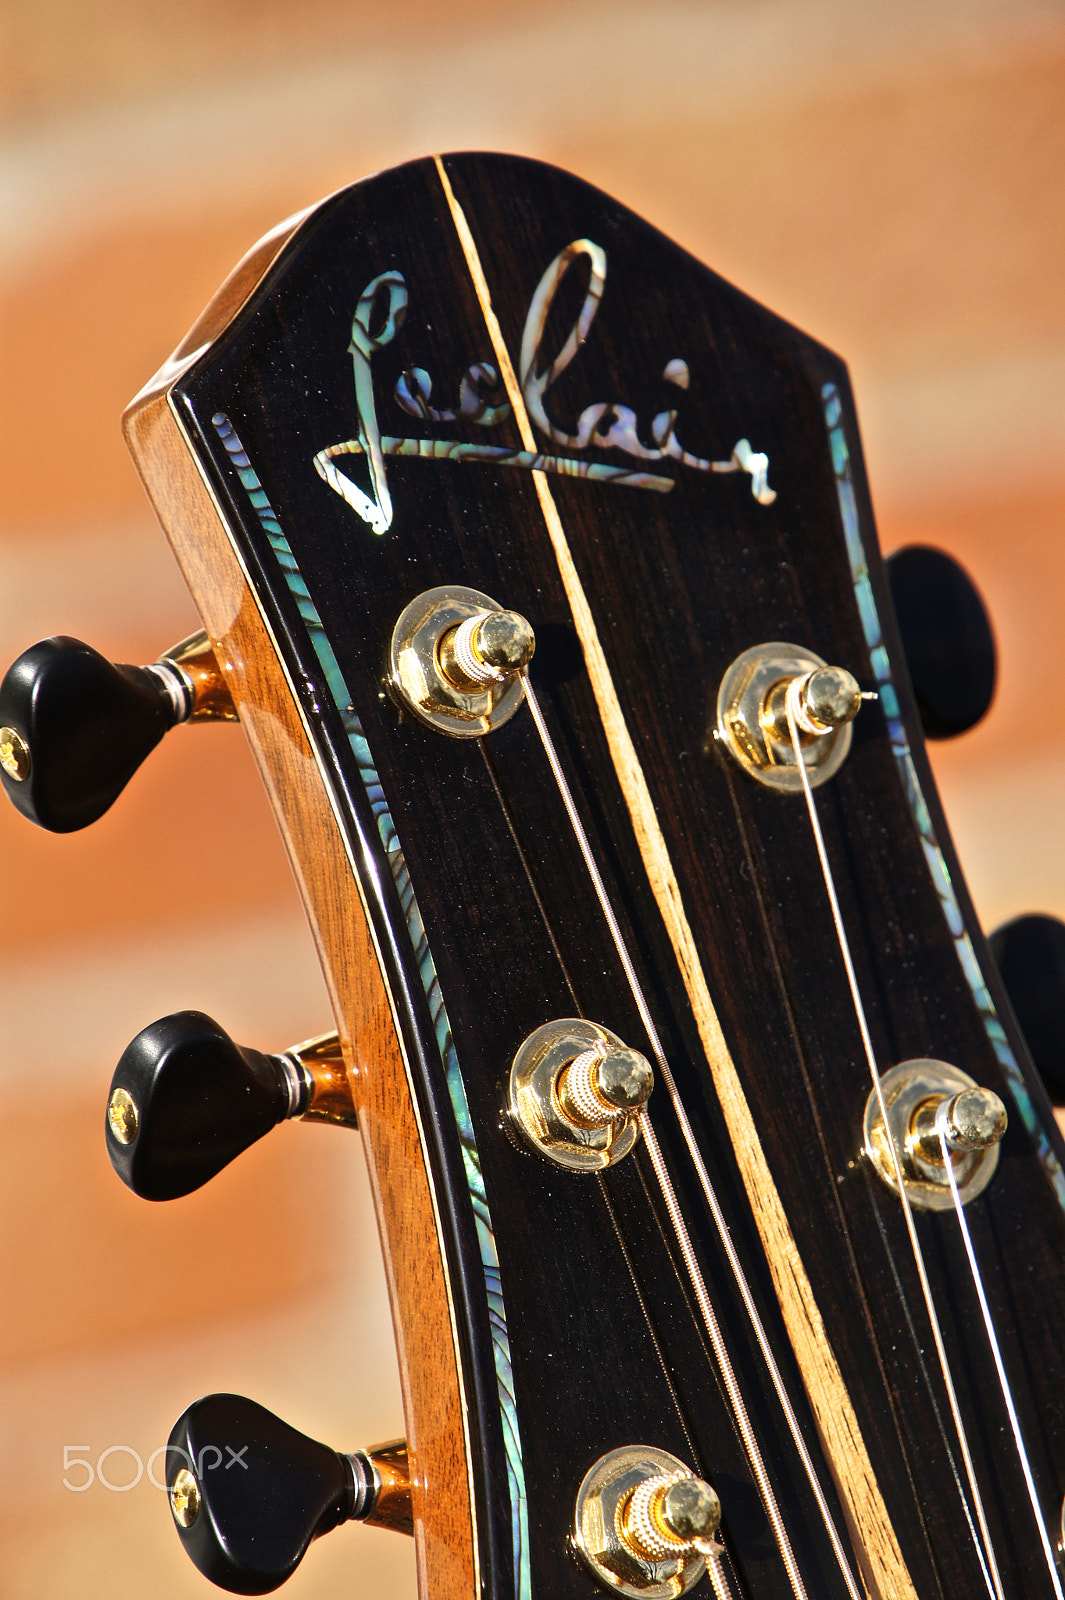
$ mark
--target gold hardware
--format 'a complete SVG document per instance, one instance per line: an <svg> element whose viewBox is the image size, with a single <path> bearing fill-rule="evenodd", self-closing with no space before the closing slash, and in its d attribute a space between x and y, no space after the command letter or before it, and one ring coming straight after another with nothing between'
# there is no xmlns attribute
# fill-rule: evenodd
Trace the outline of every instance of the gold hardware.
<svg viewBox="0 0 1065 1600"><path fill-rule="evenodd" d="M453 584L424 592L404 609L393 631L389 660L389 688L399 704L434 729L460 738L479 737L509 720L524 699L522 669L531 657L536 640L527 622L478 591Z"/></svg>
<svg viewBox="0 0 1065 1600"><path fill-rule="evenodd" d="M357 1117L350 1083L338 1036L332 1031L297 1045L283 1054L295 1063L307 1087L307 1105L297 1116L305 1120L320 1120L357 1127Z"/></svg>
<svg viewBox="0 0 1065 1600"><path fill-rule="evenodd" d="M371 1461L378 1484L376 1495L372 1508L363 1520L366 1524L384 1527L414 1536L414 1529L408 1454L406 1440L400 1439L371 1447L365 1453Z"/></svg>
<svg viewBox="0 0 1065 1600"><path fill-rule="evenodd" d="M720 1501L711 1486L693 1475L682 1461L653 1446L629 1446L609 1452L597 1461L582 1481L576 1500L574 1545L599 1582L632 1600L670 1600L687 1592L703 1576L708 1558L721 1554L715 1541L721 1517Z"/></svg>
<svg viewBox="0 0 1065 1600"><path fill-rule="evenodd" d="M710 1485L682 1470L669 1475L661 1475L643 1480L618 1507L617 1524L620 1539L631 1552L648 1561L655 1562L688 1553L697 1548L696 1542L714 1538L720 1523L722 1506Z"/></svg>
<svg viewBox="0 0 1065 1600"><path fill-rule="evenodd" d="M587 1127L606 1126L617 1121L619 1116L639 1109L648 1100L653 1084L653 1073L649 1063L639 1052L625 1048L606 1049L596 1046L584 1051L563 1068L556 1083L555 1093L565 1115L578 1126Z"/></svg>
<svg viewBox="0 0 1065 1600"><path fill-rule="evenodd" d="M844 668L823 666L812 670L801 677L781 680L768 692L761 716L762 729L768 740L792 744L788 718L788 702L791 685L796 684L795 708L798 732L809 740L831 732L852 721L861 708L862 694L856 679Z"/></svg>
<svg viewBox="0 0 1065 1600"><path fill-rule="evenodd" d="M715 731L736 761L763 784L788 792L802 789L788 723L787 706L789 686L795 685L793 692L800 746L810 785L817 786L835 774L846 759L852 742L851 722L862 705L862 693L855 679L846 669L829 666L810 649L775 641L745 650L727 669L718 692Z"/></svg>
<svg viewBox="0 0 1065 1600"><path fill-rule="evenodd" d="M136 1138L139 1124L139 1114L136 1104L126 1090L120 1087L114 1090L110 1098L107 1111L108 1121L111 1131L116 1140L123 1145L129 1145Z"/></svg>
<svg viewBox="0 0 1065 1600"><path fill-rule="evenodd" d="M177 670L187 685L191 701L191 709L184 721L238 721L238 714L206 633L200 630L181 641L159 658L159 665L169 664Z"/></svg>
<svg viewBox="0 0 1065 1600"><path fill-rule="evenodd" d="M18 732L13 727L3 726L0 730L0 766L15 782L23 782L29 777L31 769L31 759L28 745Z"/></svg>
<svg viewBox="0 0 1065 1600"><path fill-rule="evenodd" d="M1000 1142L1008 1122L1002 1099L947 1062L921 1058L900 1064L882 1075L881 1084L889 1118L886 1132L875 1090L867 1099L864 1121L864 1147L880 1178L897 1194L898 1185L887 1137L891 1136L899 1153L905 1187L911 1204L921 1209L946 1210L954 1206L937 1129L942 1118L945 1122L954 1178L963 1203L982 1193L997 1169Z"/></svg>
<svg viewBox="0 0 1065 1600"><path fill-rule="evenodd" d="M512 673L523 670L531 660L535 649L535 638L531 626L519 613L503 610L486 612L448 630L441 640L438 649L439 665L445 677L455 687L468 694L503 680Z"/></svg>
<svg viewBox="0 0 1065 1600"><path fill-rule="evenodd" d="M198 1483L192 1473L186 1468L182 1468L178 1473L170 1490L170 1500L172 1512L176 1522L183 1528L187 1529L194 1524L199 1514L201 1503L201 1495Z"/></svg>
<svg viewBox="0 0 1065 1600"><path fill-rule="evenodd" d="M632 1149L639 1135L638 1114L653 1089L653 1073L649 1063L606 1028L571 1017L542 1025L523 1042L512 1063L508 1092L509 1113L533 1147L549 1159L571 1170L598 1171L617 1162Z"/></svg>

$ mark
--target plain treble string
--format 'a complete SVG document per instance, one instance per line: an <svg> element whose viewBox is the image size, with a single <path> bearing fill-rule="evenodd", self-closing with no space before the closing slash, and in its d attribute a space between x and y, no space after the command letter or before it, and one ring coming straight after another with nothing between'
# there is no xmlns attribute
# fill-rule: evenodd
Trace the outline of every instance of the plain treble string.
<svg viewBox="0 0 1065 1600"><path fill-rule="evenodd" d="M888 1139L900 1201L955 1427L980 1530L980 1539L974 1538L976 1552L991 1600L1005 1600L953 1379L904 1180L900 1157L893 1139ZM891 1127L879 1071L855 972L846 932L802 750L799 729L801 679L796 678L789 684L786 699L788 728L858 1026L884 1127Z"/></svg>
<svg viewBox="0 0 1065 1600"><path fill-rule="evenodd" d="M1041 1546L1057 1600L1063 1600L1062 1587L1053 1553L1039 1504L1038 1497L1012 1394L979 1269L954 1171L947 1139L946 1119L941 1112L937 1119L941 1151L951 1192L954 1209L965 1248L1000 1386L1009 1417L1018 1457L1038 1530Z"/></svg>
<svg viewBox="0 0 1065 1600"><path fill-rule="evenodd" d="M851 1600L863 1599L774 1354L668 1062L625 941L536 696L526 672L523 685L532 718L652 1050L658 1072L665 1085L732 1273ZM640 1113L641 1130L692 1286L733 1410L796 1600L805 1600L806 1592L782 1517L736 1378L657 1138L646 1110Z"/></svg>

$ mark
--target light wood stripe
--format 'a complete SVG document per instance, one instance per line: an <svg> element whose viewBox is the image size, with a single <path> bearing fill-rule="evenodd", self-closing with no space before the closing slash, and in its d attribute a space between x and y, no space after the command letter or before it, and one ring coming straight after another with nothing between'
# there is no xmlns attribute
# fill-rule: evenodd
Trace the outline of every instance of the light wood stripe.
<svg viewBox="0 0 1065 1600"><path fill-rule="evenodd" d="M648 877L678 961L737 1160L770 1267L785 1322L843 1503L867 1584L881 1600L917 1600L859 1425L767 1162L754 1120L715 1011L644 773L640 765L547 478L535 471L533 479L580 641L619 782L626 801ZM467 220L451 186L440 157L436 164L525 448L535 450L535 438Z"/></svg>

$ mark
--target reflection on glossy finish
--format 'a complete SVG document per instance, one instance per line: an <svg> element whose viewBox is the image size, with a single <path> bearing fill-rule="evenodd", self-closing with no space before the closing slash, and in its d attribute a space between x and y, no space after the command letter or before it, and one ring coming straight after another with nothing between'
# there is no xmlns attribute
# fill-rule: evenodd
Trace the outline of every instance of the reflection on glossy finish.
<svg viewBox="0 0 1065 1600"><path fill-rule="evenodd" d="M384 1527L411 1535L414 1531L407 1440L399 1439L371 1447L365 1452L373 1468L378 1487L371 1509L362 1520L369 1524Z"/></svg>

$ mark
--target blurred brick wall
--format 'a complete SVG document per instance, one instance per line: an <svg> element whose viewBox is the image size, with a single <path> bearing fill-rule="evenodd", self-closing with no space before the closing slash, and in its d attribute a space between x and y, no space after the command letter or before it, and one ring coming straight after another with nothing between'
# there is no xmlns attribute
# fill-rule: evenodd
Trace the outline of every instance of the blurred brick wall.
<svg viewBox="0 0 1065 1600"><path fill-rule="evenodd" d="M1065 756L1042 734L1065 579L1065 19L1036 0L877 5L868 0L766 0L762 6L516 3L237 5L9 1L0 24L0 654L4 663L45 632L74 632L121 659L148 659L196 623L121 444L117 418L246 247L278 218L377 166L435 149L496 145L556 161L612 191L736 282L841 351L852 365L884 544L929 540L957 553L987 595L1002 649L1001 697L984 727L934 757L972 886L988 926L1026 908L1065 912L1065 855L1055 821L1065 787ZM108 1446L111 1481L125 1483L190 1398L210 1388L242 1388L341 1446L389 1435L401 1419L378 1252L356 1140L325 1129L283 1129L197 1197L168 1208L137 1205L111 1177L101 1141L103 1095L117 1052L151 1017L190 1003L215 1013L242 1041L273 1049L328 1025L327 1007L286 864L237 729L209 729L167 742L109 816L86 834L54 840L0 811L3 1130L0 1355L0 1590L12 1600L205 1594L177 1547L159 1491L64 1488L63 1446L96 1460ZM356 1528L313 1551L290 1593L413 1594L410 1547Z"/></svg>

